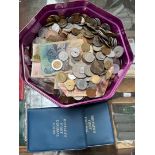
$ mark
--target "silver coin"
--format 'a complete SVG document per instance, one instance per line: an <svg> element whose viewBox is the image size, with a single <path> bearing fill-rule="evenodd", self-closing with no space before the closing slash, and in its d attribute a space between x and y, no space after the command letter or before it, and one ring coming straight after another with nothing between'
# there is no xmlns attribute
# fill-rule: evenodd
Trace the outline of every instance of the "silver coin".
<svg viewBox="0 0 155 155"><path fill-rule="evenodd" d="M71 56L74 58L76 58L80 56L80 49L78 48L72 48L71 51Z"/></svg>
<svg viewBox="0 0 155 155"><path fill-rule="evenodd" d="M60 30L60 26L56 23L54 23L51 27L52 30L58 33Z"/></svg>
<svg viewBox="0 0 155 155"><path fill-rule="evenodd" d="M60 60L64 61L68 60L68 56L69 57L67 52L63 51L61 52L60 52L58 56Z"/></svg>
<svg viewBox="0 0 155 155"><path fill-rule="evenodd" d="M76 81L76 85L79 90L85 90L87 88L88 84L86 80L84 79L77 79Z"/></svg>
<svg viewBox="0 0 155 155"><path fill-rule="evenodd" d="M93 45L93 50L97 52L100 51L101 51L102 47L97 47Z"/></svg>
<svg viewBox="0 0 155 155"><path fill-rule="evenodd" d="M94 61L95 57L93 53L89 52L85 53L84 53L83 57L86 62L90 63Z"/></svg>
<svg viewBox="0 0 155 155"><path fill-rule="evenodd" d="M118 74L118 73L120 70L120 66L117 64L113 64L114 68L114 74Z"/></svg>
<svg viewBox="0 0 155 155"><path fill-rule="evenodd" d="M115 57L115 53L112 49L109 55L107 55L107 57L114 58Z"/></svg>
<svg viewBox="0 0 155 155"><path fill-rule="evenodd" d="M68 24L63 30L67 32L71 32L71 31L73 28L73 24L69 23Z"/></svg>
<svg viewBox="0 0 155 155"><path fill-rule="evenodd" d="M82 30L83 27L77 24L73 24L73 27L79 30Z"/></svg>
<svg viewBox="0 0 155 155"><path fill-rule="evenodd" d="M78 78L84 78L87 76L82 72L83 68L87 65L81 62L79 62L77 63L74 65L73 64L72 71L75 77L76 76Z"/></svg>
<svg viewBox="0 0 155 155"><path fill-rule="evenodd" d="M72 98L76 99L75 100L79 101L84 99L84 97L82 96L77 96Z"/></svg>
<svg viewBox="0 0 155 155"><path fill-rule="evenodd" d="M68 78L71 80L75 80L77 78L72 74L68 74Z"/></svg>
<svg viewBox="0 0 155 155"><path fill-rule="evenodd" d="M101 61L105 59L106 56L105 55L104 56L102 52L98 52L96 53L96 57L98 60L102 60Z"/></svg>
<svg viewBox="0 0 155 155"><path fill-rule="evenodd" d="M94 75L93 74L90 69L91 66L88 65L84 67L84 73L88 76L90 77Z"/></svg>
<svg viewBox="0 0 155 155"><path fill-rule="evenodd" d="M81 19L81 21L80 25L84 25L85 24L85 20L83 16Z"/></svg>
<svg viewBox="0 0 155 155"><path fill-rule="evenodd" d="M118 58L122 56L124 52L124 48L121 46L116 46L113 50L115 53L115 57Z"/></svg>
<svg viewBox="0 0 155 155"><path fill-rule="evenodd" d="M104 60L104 63L106 63L106 61L111 61L113 64L113 59L111 58L106 57Z"/></svg>

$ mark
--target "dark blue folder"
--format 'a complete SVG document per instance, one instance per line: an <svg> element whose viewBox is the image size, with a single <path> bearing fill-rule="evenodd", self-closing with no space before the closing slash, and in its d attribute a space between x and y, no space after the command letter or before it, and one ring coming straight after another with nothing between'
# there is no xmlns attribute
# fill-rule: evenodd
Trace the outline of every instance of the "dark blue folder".
<svg viewBox="0 0 155 155"><path fill-rule="evenodd" d="M113 132L108 106L106 103L97 104L86 106L66 109L58 108L31 109L28 110L28 150L31 152L49 151L56 150L66 150L83 149L87 147L102 145L110 144L114 144L114 139Z"/></svg>

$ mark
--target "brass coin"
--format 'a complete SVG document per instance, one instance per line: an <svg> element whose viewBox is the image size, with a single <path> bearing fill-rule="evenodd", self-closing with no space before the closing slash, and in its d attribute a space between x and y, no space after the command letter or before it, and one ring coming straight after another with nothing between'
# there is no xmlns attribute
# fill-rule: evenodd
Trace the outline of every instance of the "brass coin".
<svg viewBox="0 0 155 155"><path fill-rule="evenodd" d="M103 51L101 52L105 55L109 55L111 53L111 49L105 46L104 46L101 51Z"/></svg>
<svg viewBox="0 0 155 155"><path fill-rule="evenodd" d="M91 82L95 84L99 84L101 80L100 76L96 75L93 75L91 78Z"/></svg>
<svg viewBox="0 0 155 155"><path fill-rule="evenodd" d="M74 90L75 86L75 81L73 80L68 80L64 83L67 90L70 91Z"/></svg>
<svg viewBox="0 0 155 155"><path fill-rule="evenodd" d="M65 82L67 79L67 77L66 73L62 72L60 72L56 74L56 80L61 83Z"/></svg>
<svg viewBox="0 0 155 155"><path fill-rule="evenodd" d="M104 65L105 69L110 69L113 65L113 59L107 58L105 58L104 61Z"/></svg>
<svg viewBox="0 0 155 155"><path fill-rule="evenodd" d="M83 52L89 52L90 50L90 44L86 43L83 43L81 47Z"/></svg>
<svg viewBox="0 0 155 155"><path fill-rule="evenodd" d="M97 75L103 75L105 72L104 68L104 64L100 61L95 60L91 65L91 69L90 67L91 72Z"/></svg>
<svg viewBox="0 0 155 155"><path fill-rule="evenodd" d="M87 87L86 93L87 97L92 98L96 97L96 95L97 89L95 88L90 88L92 87L88 88Z"/></svg>
<svg viewBox="0 0 155 155"><path fill-rule="evenodd" d="M72 29L72 34L76 36L80 34L81 31L79 29L75 28Z"/></svg>

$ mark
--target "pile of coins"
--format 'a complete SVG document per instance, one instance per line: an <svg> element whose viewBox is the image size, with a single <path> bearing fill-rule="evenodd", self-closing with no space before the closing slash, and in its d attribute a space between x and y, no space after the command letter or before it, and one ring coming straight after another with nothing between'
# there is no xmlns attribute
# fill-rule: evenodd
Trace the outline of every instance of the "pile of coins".
<svg viewBox="0 0 155 155"><path fill-rule="evenodd" d="M49 74L52 68L55 73L50 76L54 79L54 86L50 85L55 89L59 89L63 92L65 97L71 97L78 101L87 98L95 98L103 96L105 94L106 90L110 83L119 72L121 68L121 58L124 52L124 48L118 43L117 39L117 35L112 31L111 27L108 23L104 23L98 18L92 18L85 14L75 13L68 17L55 15L51 15L47 18L46 23L38 32L38 36L34 39L33 44L43 44L56 42L57 44L70 40L82 40L81 48L72 47L71 51L66 51L61 48L54 53L54 49L50 51L49 56L52 60L50 69L45 68L43 73ZM38 53L32 56L32 64L38 62L42 61L41 57ZM71 59L71 65L69 62ZM54 55L58 55L57 57Z"/></svg>

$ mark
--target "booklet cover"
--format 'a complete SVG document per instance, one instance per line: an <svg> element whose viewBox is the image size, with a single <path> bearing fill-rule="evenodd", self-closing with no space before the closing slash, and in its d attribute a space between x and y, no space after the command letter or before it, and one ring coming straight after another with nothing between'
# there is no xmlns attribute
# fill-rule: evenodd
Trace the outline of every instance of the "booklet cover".
<svg viewBox="0 0 155 155"><path fill-rule="evenodd" d="M86 106L64 109L56 107L52 108L36 109L29 109L28 112L28 150L31 152L49 151L56 150L72 150L83 149L89 147L103 145L112 144L114 143L114 139L112 126L109 113L108 104L104 103L97 104Z"/></svg>

